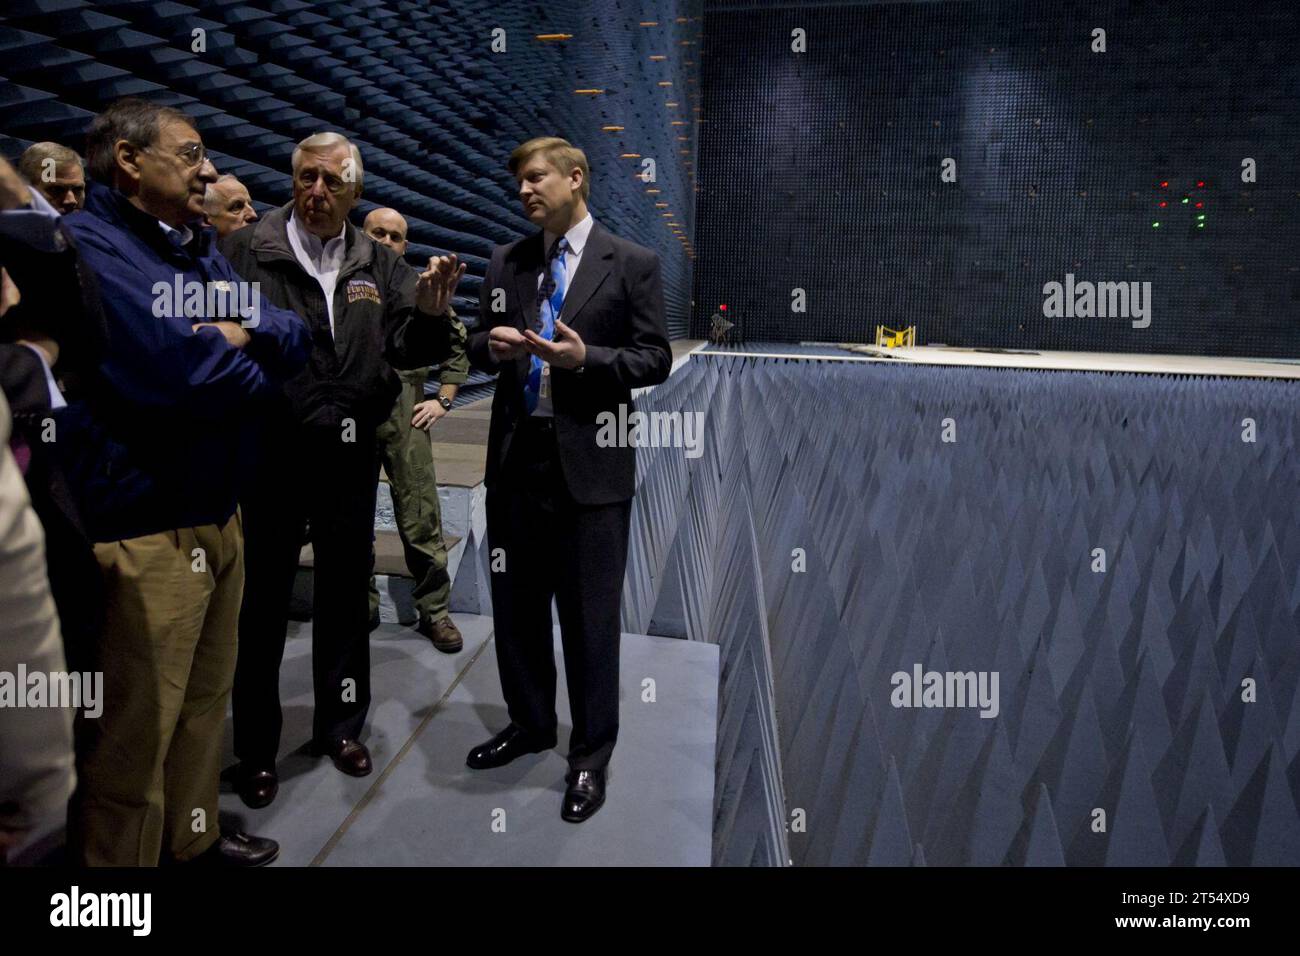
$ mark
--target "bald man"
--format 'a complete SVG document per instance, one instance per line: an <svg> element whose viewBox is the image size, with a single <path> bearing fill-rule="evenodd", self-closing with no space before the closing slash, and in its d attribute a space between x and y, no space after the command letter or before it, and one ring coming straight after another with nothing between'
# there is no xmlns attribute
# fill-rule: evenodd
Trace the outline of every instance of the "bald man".
<svg viewBox="0 0 1300 956"><path fill-rule="evenodd" d="M224 174L207 186L204 201L204 217L207 223L215 227L219 238L223 238L258 219L248 189L232 174Z"/></svg>
<svg viewBox="0 0 1300 956"><path fill-rule="evenodd" d="M417 629L440 650L452 654L463 648L463 637L449 615L450 580L447 570L447 554L442 528L429 431L446 413L469 372L464 336L441 367L438 398L425 401L424 387L430 368L398 372L403 388L390 416L377 432L379 458L389 482L399 536L403 545L406 563L415 581L412 596L418 612ZM379 207L366 215L362 230L375 241L404 256L407 246L407 222L395 209ZM371 624L378 625L379 593L373 574L370 583Z"/></svg>

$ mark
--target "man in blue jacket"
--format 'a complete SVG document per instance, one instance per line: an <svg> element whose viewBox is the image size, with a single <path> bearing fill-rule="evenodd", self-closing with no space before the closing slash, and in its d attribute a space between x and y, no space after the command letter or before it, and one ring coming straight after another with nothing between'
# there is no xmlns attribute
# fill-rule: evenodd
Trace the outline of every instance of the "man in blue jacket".
<svg viewBox="0 0 1300 956"><path fill-rule="evenodd" d="M214 245L215 232L201 226L205 188L217 178L192 119L173 109L134 99L116 101L93 122L87 138L88 188L85 210L64 218L85 264L97 277L108 329L108 345L93 386L56 416L58 449L87 525L106 588L105 624L94 665L104 674L102 717L85 721L81 783L70 814L70 846L75 862L90 865L141 865L193 861L260 866L279 852L273 841L219 833L217 808L222 729L236 661L237 624L244 580L242 523L236 507L242 477L250 471L251 426L261 403L304 365L310 348L308 329L294 313L276 308L241 281Z"/></svg>

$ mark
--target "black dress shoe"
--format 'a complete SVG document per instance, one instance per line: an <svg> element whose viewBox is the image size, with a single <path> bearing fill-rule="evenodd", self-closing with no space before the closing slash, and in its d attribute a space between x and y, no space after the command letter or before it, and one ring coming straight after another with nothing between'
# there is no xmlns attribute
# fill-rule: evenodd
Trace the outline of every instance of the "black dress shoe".
<svg viewBox="0 0 1300 956"><path fill-rule="evenodd" d="M567 789L564 796L561 815L564 820L576 823L584 821L595 813L605 803L606 779L605 768L595 770L585 770L571 771L566 777Z"/></svg>
<svg viewBox="0 0 1300 956"><path fill-rule="evenodd" d="M191 860L190 864L199 866L254 867L263 866L273 861L278 855L280 848L276 841L248 835L240 831L223 832L218 840L208 850Z"/></svg>
<svg viewBox="0 0 1300 956"><path fill-rule="evenodd" d="M329 755L337 769L346 774L358 777L369 775L373 768L370 755L365 745L357 741L344 738L338 741L313 743L311 751L314 755Z"/></svg>
<svg viewBox="0 0 1300 956"><path fill-rule="evenodd" d="M467 758L467 765L472 769L486 769L504 766L524 754L537 753L556 746L554 734L547 738L534 737L513 723L487 742L472 749Z"/></svg>
<svg viewBox="0 0 1300 956"><path fill-rule="evenodd" d="M259 769L241 762L235 772L235 783L236 789L243 803L251 808L262 808L272 803L278 792L278 777L274 768L266 769Z"/></svg>

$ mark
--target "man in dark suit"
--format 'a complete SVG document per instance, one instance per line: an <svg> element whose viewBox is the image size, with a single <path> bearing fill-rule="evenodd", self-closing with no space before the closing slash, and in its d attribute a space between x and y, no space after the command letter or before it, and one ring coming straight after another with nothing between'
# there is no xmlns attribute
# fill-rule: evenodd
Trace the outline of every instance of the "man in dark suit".
<svg viewBox="0 0 1300 956"><path fill-rule="evenodd" d="M502 766L517 757L555 746L557 729L551 602L558 606L572 721L562 818L579 823L597 811L605 800L605 771L617 737L620 617L631 502L635 489L635 448L626 442L598 442L599 417L632 406L631 389L665 381L671 366L658 259L654 252L608 233L588 212L589 174L585 154L561 138L541 137L518 146L509 161L527 217L542 231L494 250L480 294L480 328L470 337L469 356L476 367L499 373L492 414L486 472L488 541L493 559L491 585L499 674L512 723L489 741L471 751L466 762L473 770Z"/></svg>

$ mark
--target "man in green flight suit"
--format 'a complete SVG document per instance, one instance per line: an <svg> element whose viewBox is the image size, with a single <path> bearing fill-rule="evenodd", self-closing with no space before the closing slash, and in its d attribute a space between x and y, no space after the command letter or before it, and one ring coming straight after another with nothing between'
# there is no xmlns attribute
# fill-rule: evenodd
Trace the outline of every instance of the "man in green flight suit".
<svg viewBox="0 0 1300 956"><path fill-rule="evenodd" d="M376 431L380 460L389 482L397 527L403 546L406 564L415 581L412 596L418 612L417 630L431 640L436 649L450 654L462 650L463 637L449 615L450 585L429 430L449 410L461 384L466 380L469 368L464 327L459 323L459 339L439 374L440 390L436 399L425 400L424 385L431 368L397 372L404 386L388 420ZM404 256L407 244L407 222L395 209L381 208L367 214L362 231ZM379 592L373 574L370 583L370 607L372 628L379 623Z"/></svg>

